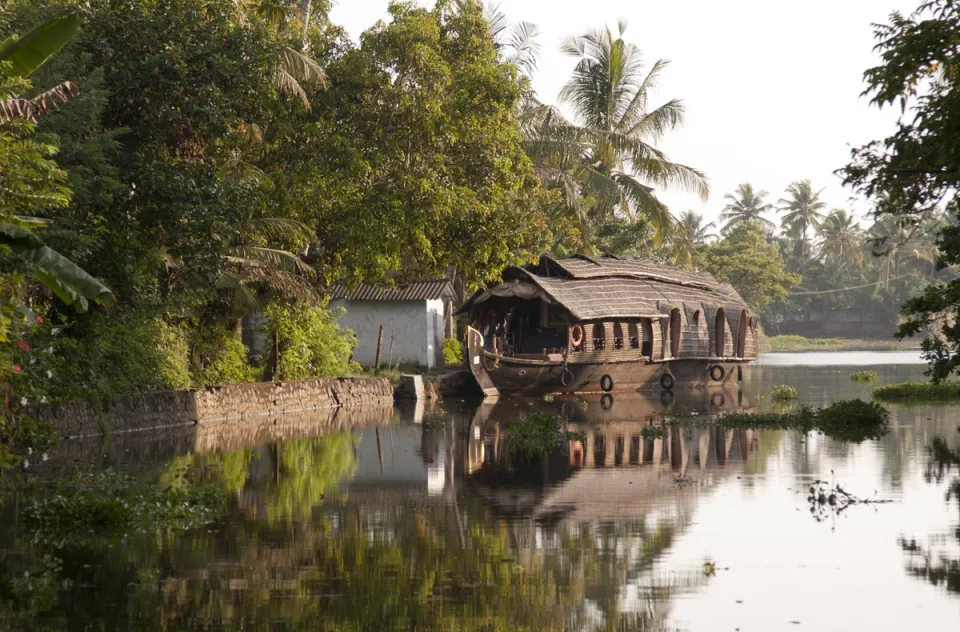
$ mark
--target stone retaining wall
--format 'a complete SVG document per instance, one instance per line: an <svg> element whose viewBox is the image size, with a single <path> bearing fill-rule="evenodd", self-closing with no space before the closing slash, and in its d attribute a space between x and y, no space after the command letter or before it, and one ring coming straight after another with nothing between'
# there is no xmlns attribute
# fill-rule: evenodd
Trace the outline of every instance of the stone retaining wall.
<svg viewBox="0 0 960 632"><path fill-rule="evenodd" d="M89 402L79 402L39 408L33 411L33 416L54 426L62 437L69 438L218 422L233 419L276 418L283 415L359 406L393 406L393 389L388 380L381 378L343 378L339 379L311 379L276 383L270 382L217 386L194 390L165 392L135 397L127 397L102 405Z"/></svg>

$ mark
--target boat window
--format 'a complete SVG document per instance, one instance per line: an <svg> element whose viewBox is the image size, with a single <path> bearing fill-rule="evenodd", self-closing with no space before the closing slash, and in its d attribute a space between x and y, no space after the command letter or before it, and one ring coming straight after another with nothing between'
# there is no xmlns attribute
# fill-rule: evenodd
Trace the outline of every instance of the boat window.
<svg viewBox="0 0 960 632"><path fill-rule="evenodd" d="M619 323L614 323L614 350L622 350L624 347L624 338L622 325Z"/></svg>
<svg viewBox="0 0 960 632"><path fill-rule="evenodd" d="M630 349L635 350L640 348L640 341L638 328L636 323L631 323L628 325L628 329L630 344Z"/></svg>
<svg viewBox="0 0 960 632"><path fill-rule="evenodd" d="M593 347L595 351L601 351L605 349L605 328L603 323L597 323L592 327L593 343Z"/></svg>

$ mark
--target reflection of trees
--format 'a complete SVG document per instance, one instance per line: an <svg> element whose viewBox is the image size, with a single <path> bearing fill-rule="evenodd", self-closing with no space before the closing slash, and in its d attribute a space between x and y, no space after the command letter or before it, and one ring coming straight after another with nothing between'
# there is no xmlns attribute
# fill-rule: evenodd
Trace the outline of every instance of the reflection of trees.
<svg viewBox="0 0 960 632"><path fill-rule="evenodd" d="M339 483L352 475L356 467L355 436L347 431L323 436L300 439L281 444L275 444L218 453L192 454L174 459L167 467L162 480L168 482L179 480L177 473L189 472L191 478L204 483L216 485L231 493L237 493L242 507L255 515L264 515L269 523L309 519L313 507L321 503L326 495L339 489Z"/></svg>
<svg viewBox="0 0 960 632"><path fill-rule="evenodd" d="M944 585L948 591L960 593L960 558L953 559L944 553L936 553L930 548L926 548L914 539L901 538L900 545L909 556L907 571L912 576L927 580L936 586ZM943 437L934 437L928 450L930 457L925 475L928 482L941 482L954 474L955 470L960 469L960 449L952 449ZM960 475L952 480L946 495L946 502L957 501L960 505ZM960 525L954 534L960 545Z"/></svg>

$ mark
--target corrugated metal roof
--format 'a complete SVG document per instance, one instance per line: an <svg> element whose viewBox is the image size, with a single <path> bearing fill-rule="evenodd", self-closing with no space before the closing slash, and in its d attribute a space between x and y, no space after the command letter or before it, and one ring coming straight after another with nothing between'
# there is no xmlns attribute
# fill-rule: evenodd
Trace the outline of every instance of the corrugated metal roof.
<svg viewBox="0 0 960 632"><path fill-rule="evenodd" d="M340 283L332 287L332 298L345 300L390 301L437 300L456 300L456 295L451 281L444 279L429 279L414 282L404 287L386 288L365 284L361 284L351 290Z"/></svg>

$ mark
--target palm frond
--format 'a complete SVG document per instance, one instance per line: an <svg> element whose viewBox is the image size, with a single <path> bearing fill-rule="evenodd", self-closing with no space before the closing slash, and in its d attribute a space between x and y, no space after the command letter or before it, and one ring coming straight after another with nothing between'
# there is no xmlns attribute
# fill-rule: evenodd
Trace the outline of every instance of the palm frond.
<svg viewBox="0 0 960 632"><path fill-rule="evenodd" d="M308 241L315 236L312 230L300 221L290 218L264 217L247 220L242 226L240 231L243 236L258 236L270 239L284 239L290 241Z"/></svg>
<svg viewBox="0 0 960 632"><path fill-rule="evenodd" d="M76 85L68 81L29 99L21 98L11 98L0 101L0 123L5 123L15 118L21 118L35 122L43 115L60 104L64 104L73 98L79 95L79 90Z"/></svg>
<svg viewBox="0 0 960 632"><path fill-rule="evenodd" d="M229 263L243 269L270 268L282 271L291 272L307 275L313 275L315 270L292 253L277 249L252 246L235 246L230 249L226 258Z"/></svg>

